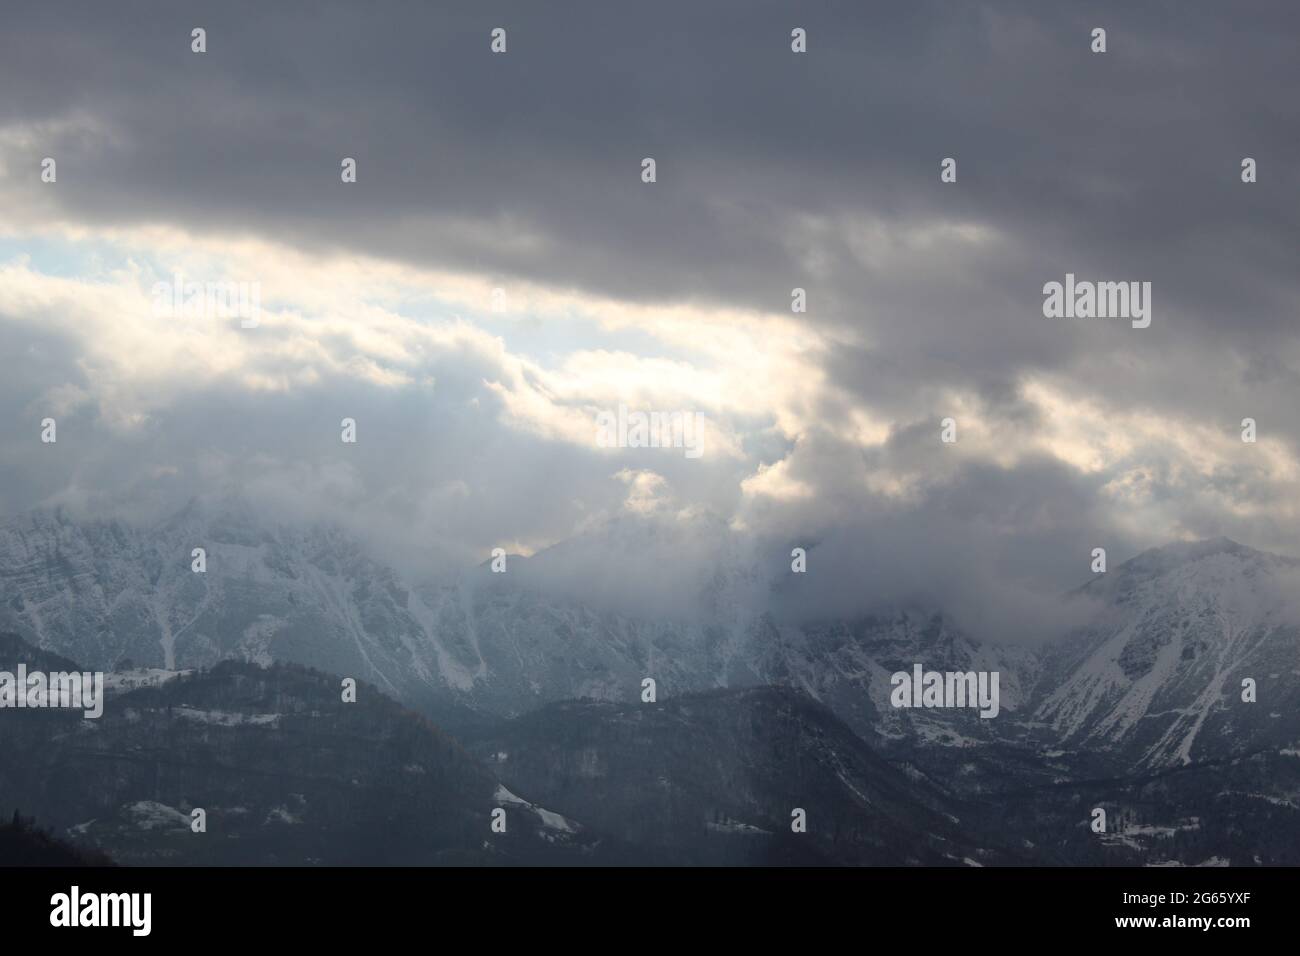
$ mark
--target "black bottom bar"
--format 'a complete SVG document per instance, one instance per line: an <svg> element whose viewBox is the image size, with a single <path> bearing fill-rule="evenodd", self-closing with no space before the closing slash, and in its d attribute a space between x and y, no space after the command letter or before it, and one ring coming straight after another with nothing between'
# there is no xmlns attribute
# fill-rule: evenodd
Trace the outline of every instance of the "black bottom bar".
<svg viewBox="0 0 1300 956"><path fill-rule="evenodd" d="M295 943L425 939L435 947L481 931L490 944L515 935L533 940L573 933L595 941L637 940L676 946L687 932L771 942L774 934L789 932L820 935L834 926L863 941L902 936L921 942L952 938L992 942L988 933L1057 932L1056 939L1134 934L1138 939L1172 933L1180 940L1197 933L1208 939L1230 941L1243 931L1279 930L1295 920L1295 869L866 869L862 870L558 869L0 869L7 943L34 936L92 938L210 944L282 940ZM123 897L104 901L98 894L149 894L149 936L137 938L130 924L143 925L143 908L127 909ZM51 926L51 916L71 923L72 887L77 886L78 918L111 920L117 910L118 927Z"/></svg>

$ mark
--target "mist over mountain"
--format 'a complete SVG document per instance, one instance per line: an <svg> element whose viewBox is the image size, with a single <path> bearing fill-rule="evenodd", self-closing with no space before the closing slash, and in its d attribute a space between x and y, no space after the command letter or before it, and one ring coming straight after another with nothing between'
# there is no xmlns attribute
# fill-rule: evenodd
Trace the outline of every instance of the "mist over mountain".
<svg viewBox="0 0 1300 956"><path fill-rule="evenodd" d="M1244 866L1300 863L1300 335L1300 215L1294 173L1300 4L1098 0L866 3L491 3L313 2L310 17L287 4L69 0L6 5L0 42L0 287L0 821L0 855L150 865ZM72 671L104 679L95 708L51 703L50 687L81 688ZM1084 898L1059 893L1058 931L1111 915ZM995 918L1016 925L1029 908L1005 902Z"/></svg>
<svg viewBox="0 0 1300 956"><path fill-rule="evenodd" d="M787 611L816 572L794 575L783 551L760 561L747 543L709 521L660 524L623 520L530 557L506 556L506 573L495 573L488 562L443 579L415 580L381 561L359 542L333 526L269 524L243 502L235 499L213 509L197 503L156 526L75 521L58 512L34 512L0 525L0 623L42 646L106 670L132 665L171 668L205 667L225 659L290 661L368 680L396 698L448 720L469 712L512 717L545 702L582 697L633 701L648 676L668 695L719 687L784 683L832 703L860 733L878 725L886 736L912 733L934 721L924 716L900 723L887 704L889 674L918 660L943 668L1003 670L1003 707L1019 708L1036 671L1032 655L1022 647L977 642L935 607L878 600L879 610L845 619ZM193 572L192 550L204 549L205 571ZM954 717L979 736L988 729ZM675 564L666 554L692 556Z"/></svg>
<svg viewBox="0 0 1300 956"><path fill-rule="evenodd" d="M441 580L411 580L338 528L267 524L237 502L215 511L195 504L157 526L75 521L57 512L30 513L0 525L0 617L10 658L110 671L112 697L105 722L71 720L51 738L48 721L21 748L53 790L12 792L58 810L52 821L123 861L171 857L166 839L201 792L219 813L238 806L262 820L300 816L283 785L246 808L225 785L171 766L168 754L185 752L253 779L287 746L315 748L311 766L357 766L346 710L322 723L343 676L424 715L474 751L438 804L443 826L409 851L375 850L383 861L479 851L471 835L495 802L568 818L595 842L571 846L579 863L617 846L619 860L666 858L699 862L893 862L1130 861L1166 851L1140 834L1182 834L1187 854L1219 855L1232 841L1215 829L1257 801L1280 807L1278 825L1293 826L1290 753L1300 752L1300 562L1218 539L1152 548L1054 600L1070 625L1063 637L1036 643L978 641L949 613L908 600L844 618L784 614L780 604L804 579L783 563L757 561L714 525L657 532L631 520L527 557L509 554L502 574L488 561ZM899 708L891 704L892 674L924 670L999 674L999 715L985 720L976 708ZM681 600L663 607L619 602L621 574L653 573L658 547L682 548L681 534L713 541L716 564L660 569ZM62 800L61 760L104 746L118 784L98 804ZM432 798L418 780L391 791L404 772L397 755L372 770L379 816ZM1125 840L1089 841L1086 801L1095 797L1127 806ZM789 844L786 818L798 797L840 836ZM308 849L325 830L283 844L257 830L258 861L326 860ZM375 741L401 741L412 715L362 708ZM997 806L1021 805L1032 847L998 835ZM1157 781L1173 768L1189 768L1188 803ZM1215 766L1230 768L1241 789L1210 792ZM319 794L323 822L352 804ZM205 571L191 570L194 547L205 549ZM1245 862L1273 857L1259 840ZM326 772L320 786L347 786ZM652 679L658 702L641 696ZM532 859L526 847L505 861Z"/></svg>
<svg viewBox="0 0 1300 956"><path fill-rule="evenodd" d="M759 560L717 525L618 523L528 557L506 556L504 573L494 573L490 560L442 580L412 580L336 527L268 524L237 498L213 509L196 503L157 526L72 521L57 512L34 512L0 524L0 623L40 647L99 669L208 667L222 660L288 661L372 682L387 694L432 714L513 717L547 702L586 697L632 702L649 676L665 695L733 686L788 684L829 705L859 733L888 741L942 738L949 744L1000 737L1022 722L1065 745L1128 751L1135 764L1182 760L1206 721L1234 721L1206 738L1286 737L1286 722L1258 715L1285 710L1294 686L1300 563L1219 539L1149 550L1072 592L1051 597L1070 626L1063 638L1031 644L979 640L941 608L881 599L868 614L791 618L782 602L819 573L794 574L786 561ZM917 663L938 671L999 671L1004 718L987 722L971 712L901 711L889 705L890 676ZM671 580L670 601L650 605L620 600L647 573ZM699 554L682 536L711 541L714 564L657 569L665 550ZM1242 711L1221 704L1246 676L1257 681L1262 703ZM204 548L205 571L193 572L191 552Z"/></svg>

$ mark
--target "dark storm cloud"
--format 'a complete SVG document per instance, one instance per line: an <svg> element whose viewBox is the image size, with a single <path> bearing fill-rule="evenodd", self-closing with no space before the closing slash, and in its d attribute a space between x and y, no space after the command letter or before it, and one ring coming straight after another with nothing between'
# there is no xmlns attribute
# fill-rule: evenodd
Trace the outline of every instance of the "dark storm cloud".
<svg viewBox="0 0 1300 956"><path fill-rule="evenodd" d="M1073 562L1099 539L1123 549L1146 544L1108 508L1101 489L1117 470L1086 476L1033 454L1017 465L938 467L918 500L884 505L865 492L859 474L933 467L935 426L954 390L972 392L1003 435L1033 436L1046 422L1020 390L1025 375L1057 376L1080 401L1233 431L1244 415L1256 415L1272 440L1296 444L1297 176L1300 8L1291 3L904 3L58 4L9 13L0 37L0 86L0 125L33 125L37 133L4 155L5 188L78 223L176 223L196 232L251 232L311 249L337 249L654 304L685 300L785 312L793 285L809 289L808 322L836 337L823 369L837 388L817 395L818 417L830 426L861 405L890 426L890 442L867 453L818 432L800 436L790 470L818 490L809 503L753 505L751 522L833 543L863 536L881 581L961 577L978 591L981 567L1034 583L1073 584ZM446 511L464 526L431 525L476 545L525 526L535 536L561 535L589 510L616 505L588 458L479 426L462 447L485 446L493 467L441 476L472 479L487 508ZM1224 514L1221 497L1266 506L1278 489L1258 486L1250 469L1225 468L1192 487L1167 450L1149 451L1150 494L1166 531L1251 534L1274 545L1295 529ZM1083 278L1152 281L1153 327L1044 320L1041 287L1071 271ZM164 458L209 405L173 409L176 425L150 453ZM16 176L48 154L60 158L58 190ZM295 396L258 428L310 429ZM855 551L844 543L844 558L824 581L851 593ZM478 386L441 372L445 394L468 399ZM432 465L393 448L392 466L417 475ZM338 180L341 157L357 158L360 182L344 189ZM40 123L92 116L103 135ZM491 55L488 32L499 25L509 30L509 53ZM807 28L810 53L790 54L791 27ZM958 184L939 183L939 160L958 158ZM1242 156L1260 161L1259 183L1239 182ZM1107 28L1109 52L1089 52L1089 30ZM659 182L639 182L641 157L656 157ZM206 28L209 53L190 53L189 30ZM394 515L419 506L390 487ZM555 478L542 493L528 480L540 470ZM773 440L769 464L790 447Z"/></svg>
<svg viewBox="0 0 1300 956"><path fill-rule="evenodd" d="M0 82L25 93L0 105L8 122L89 113L113 132L109 143L37 142L15 160L33 167L45 153L65 156L57 202L77 220L182 222L198 230L251 230L301 244L341 248L653 302L688 299L782 311L795 284L810 289L810 320L864 332L872 355L833 366L847 388L874 401L909 389L855 373L853 362L887 366L908 382L1003 388L1027 368L1068 369L1078 354L1134 351L1148 363L1173 340L1260 358L1291 333L1295 317L1296 177L1287 165L1300 143L1294 46L1300 13L1293 4L898 3L878 4L567 4L560 10L539 4L76 5L18 13L0 39ZM1066 274L1152 281L1158 318L1144 337L1041 321L1041 285ZM923 239L924 231L948 222L982 227L985 240ZM357 188L340 189L337 164L344 155L359 160ZM1244 189L1237 174L1243 155L1260 160L1260 182ZM498 24L509 29L509 53L492 56L487 35ZM195 24L208 29L209 53L192 55L187 35ZM648 154L659 161L659 183L642 186L638 162ZM810 54L789 53L791 26L809 30ZM939 184L938 161L958 158L959 184ZM1089 29L1108 29L1109 52L1090 53ZM1131 375L1096 384L1126 396ZM880 230L854 246L851 232L864 224Z"/></svg>
<svg viewBox="0 0 1300 956"><path fill-rule="evenodd" d="M1008 3L566 5L561 10L544 4L92 4L33 7L11 16L0 43L0 80L23 93L0 106L4 120L39 120L85 110L117 133L115 145L64 170L57 199L81 218L183 220L198 228L240 228L656 300L695 296L768 307L785 301L801 270L786 241L797 217L870 215L901 227L943 218L984 223L1013 239L1015 256L989 281L1001 298L957 286L963 307L1036 306L1042 281L1068 269L1131 270L1157 283L1165 309L1196 302L1191 320L1213 326L1225 309L1254 331L1287 325L1273 308L1294 294L1287 275L1297 224L1286 161L1299 142L1293 40L1300 18L1293 5ZM816 298L843 322L912 306L919 278L934 282L943 262L898 278L872 274L832 245L832 288ZM1243 154L1261 159L1260 183L1243 193L1236 173ZM343 155L359 159L359 187L340 190L337 164ZM942 156L959 158L959 186L942 188L936 175ZM492 56L487 33L498 24L510 30L509 54ZM647 154L659 160L660 183L642 188L638 163ZM209 53L192 55L187 34L197 24L208 30ZM790 54L789 29L809 29L810 54ZM1088 29L1109 29L1109 53L1089 53ZM542 236L539 244L511 247L512 223ZM447 228L468 219L482 231Z"/></svg>

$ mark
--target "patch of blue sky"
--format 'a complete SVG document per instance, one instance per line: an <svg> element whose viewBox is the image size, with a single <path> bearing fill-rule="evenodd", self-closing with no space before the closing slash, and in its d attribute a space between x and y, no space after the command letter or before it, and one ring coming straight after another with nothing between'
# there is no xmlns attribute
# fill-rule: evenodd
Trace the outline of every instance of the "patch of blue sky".
<svg viewBox="0 0 1300 956"><path fill-rule="evenodd" d="M0 236L0 264L12 264L24 261L31 271L54 277L79 279L91 281L127 267L133 262L146 274L167 275L166 268L157 258L138 249L127 249L113 242L77 240L43 236Z"/></svg>

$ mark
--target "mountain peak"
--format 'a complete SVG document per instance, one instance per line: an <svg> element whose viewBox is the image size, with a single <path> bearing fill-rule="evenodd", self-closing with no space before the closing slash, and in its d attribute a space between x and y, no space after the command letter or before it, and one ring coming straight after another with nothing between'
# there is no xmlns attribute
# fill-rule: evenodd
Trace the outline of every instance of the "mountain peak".
<svg viewBox="0 0 1300 956"><path fill-rule="evenodd" d="M1300 560L1256 549L1224 536L1205 539L1178 541L1143 551L1113 568L1110 574L1096 576L1081 587L1078 592L1098 597L1127 593L1142 584L1174 574L1209 575L1215 579L1224 572L1239 573L1249 576L1266 569L1277 571L1300 568Z"/></svg>
<svg viewBox="0 0 1300 956"><path fill-rule="evenodd" d="M1122 565L1123 569L1142 572L1164 572L1194 562L1221 555L1229 555L1244 559L1255 559L1267 557L1266 553L1258 551L1224 536L1218 536L1213 538L1190 541L1180 541L1144 551Z"/></svg>
<svg viewBox="0 0 1300 956"><path fill-rule="evenodd" d="M1259 553L1225 536L1221 536L1198 540L1174 542L1161 548L1151 549L1160 552L1190 560L1221 553Z"/></svg>

